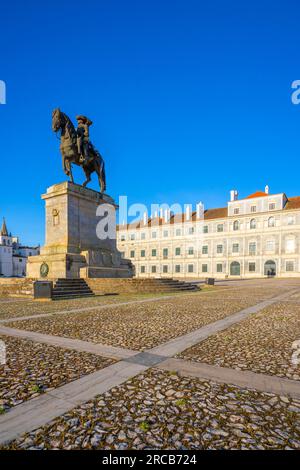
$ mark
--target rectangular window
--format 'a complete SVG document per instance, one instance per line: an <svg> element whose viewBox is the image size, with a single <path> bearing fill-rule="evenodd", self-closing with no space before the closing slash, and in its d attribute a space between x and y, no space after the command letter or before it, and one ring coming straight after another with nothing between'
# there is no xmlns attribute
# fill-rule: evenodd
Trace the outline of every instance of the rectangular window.
<svg viewBox="0 0 300 470"><path fill-rule="evenodd" d="M193 273L194 269L194 265L193 264L189 264L188 267L188 271L189 273Z"/></svg>
<svg viewBox="0 0 300 470"><path fill-rule="evenodd" d="M217 266L217 272L220 273L223 271L223 267L222 263L218 263Z"/></svg>
<svg viewBox="0 0 300 470"><path fill-rule="evenodd" d="M168 250L169 249L165 248L163 250L163 258L168 258Z"/></svg>
<svg viewBox="0 0 300 470"><path fill-rule="evenodd" d="M202 254L208 254L208 247L209 246L206 245L202 246Z"/></svg>
<svg viewBox="0 0 300 470"><path fill-rule="evenodd" d="M295 240L291 238L292 239L287 239L285 244L286 246L286 250L284 250L288 253L294 253L295 251Z"/></svg>
<svg viewBox="0 0 300 470"><path fill-rule="evenodd" d="M270 203L269 206L269 210L274 210L276 207L275 203Z"/></svg>
<svg viewBox="0 0 300 470"><path fill-rule="evenodd" d="M273 240L268 240L266 243L266 251L274 251L275 249L275 241Z"/></svg>
<svg viewBox="0 0 300 470"><path fill-rule="evenodd" d="M135 256L135 251L133 250L131 251L130 252L130 258L134 258Z"/></svg>
<svg viewBox="0 0 300 470"><path fill-rule="evenodd" d="M218 224L217 227L217 232L223 232L224 230L224 225L222 224Z"/></svg>
<svg viewBox="0 0 300 470"><path fill-rule="evenodd" d="M286 270L287 272L291 272L294 271L294 261L287 261L286 264Z"/></svg>
<svg viewBox="0 0 300 470"><path fill-rule="evenodd" d="M206 225L204 226L203 227L203 233L208 233L208 226Z"/></svg>
<svg viewBox="0 0 300 470"><path fill-rule="evenodd" d="M234 213L235 215L239 214L239 208L234 208Z"/></svg>
<svg viewBox="0 0 300 470"><path fill-rule="evenodd" d="M181 251L180 247L176 247L178 248L175 248L175 254L176 256L180 256L181 252Z"/></svg>
<svg viewBox="0 0 300 470"><path fill-rule="evenodd" d="M163 231L163 236L166 237L168 237L168 231L166 230Z"/></svg>
<svg viewBox="0 0 300 470"><path fill-rule="evenodd" d="M256 270L256 266L255 262L250 262L249 265L249 272L255 272Z"/></svg>
<svg viewBox="0 0 300 470"><path fill-rule="evenodd" d="M168 266L167 265L163 265L163 273L168 273Z"/></svg>
<svg viewBox="0 0 300 470"><path fill-rule="evenodd" d="M194 234L194 227L190 227L188 231L189 236L190 235Z"/></svg>
<svg viewBox="0 0 300 470"><path fill-rule="evenodd" d="M292 225L295 224L295 220L294 216L288 216L288 217L287 221L288 225Z"/></svg>
<svg viewBox="0 0 300 470"><path fill-rule="evenodd" d="M146 236L146 234L144 233L141 234L141 239L144 240L145 240Z"/></svg>
<svg viewBox="0 0 300 470"><path fill-rule="evenodd" d="M130 236L130 240L135 240L135 234L131 234Z"/></svg>
<svg viewBox="0 0 300 470"><path fill-rule="evenodd" d="M145 250L141 250L141 257L145 257Z"/></svg>
<svg viewBox="0 0 300 470"><path fill-rule="evenodd" d="M239 251L239 245L240 244L236 243L232 245L232 252L234 253L238 253Z"/></svg>
<svg viewBox="0 0 300 470"><path fill-rule="evenodd" d="M193 247L189 247L188 250L188 255L193 255L194 253L194 248Z"/></svg>
<svg viewBox="0 0 300 470"><path fill-rule="evenodd" d="M181 236L181 229L176 229L176 233L175 231L176 236Z"/></svg>
<svg viewBox="0 0 300 470"><path fill-rule="evenodd" d="M157 233L156 232L152 232L152 238L156 238L157 237Z"/></svg>
<svg viewBox="0 0 300 470"><path fill-rule="evenodd" d="M206 264L202 264L202 271L203 273L207 273L208 271L208 265Z"/></svg>
<svg viewBox="0 0 300 470"><path fill-rule="evenodd" d="M145 273L146 269L145 270L145 266L141 266L140 268L140 272L143 273Z"/></svg>
<svg viewBox="0 0 300 470"><path fill-rule="evenodd" d="M251 206L251 212L254 213L256 212L256 206Z"/></svg>
<svg viewBox="0 0 300 470"><path fill-rule="evenodd" d="M157 255L157 250L156 249L152 249L152 253L151 251L152 257L156 257Z"/></svg>
<svg viewBox="0 0 300 470"><path fill-rule="evenodd" d="M156 273L156 266L152 266L151 268L151 272L154 273Z"/></svg>
<svg viewBox="0 0 300 470"><path fill-rule="evenodd" d="M126 239L125 235L121 235L121 241L125 241Z"/></svg>
<svg viewBox="0 0 300 470"><path fill-rule="evenodd" d="M175 272L178 273L180 272L180 265L175 265Z"/></svg>
<svg viewBox="0 0 300 470"><path fill-rule="evenodd" d="M223 253L223 245L217 245L217 253L219 254Z"/></svg>
<svg viewBox="0 0 300 470"><path fill-rule="evenodd" d="M256 244L255 242L251 242L250 244L249 242L249 255L255 255L256 253Z"/></svg>

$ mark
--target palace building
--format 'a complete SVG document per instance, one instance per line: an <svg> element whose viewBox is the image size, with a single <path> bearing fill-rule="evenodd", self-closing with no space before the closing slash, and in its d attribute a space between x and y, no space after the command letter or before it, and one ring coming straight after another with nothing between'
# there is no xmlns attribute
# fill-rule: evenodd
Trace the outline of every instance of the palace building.
<svg viewBox="0 0 300 470"><path fill-rule="evenodd" d="M22 277L26 275L26 270L27 260L28 256L33 256L39 254L39 247L34 247L22 246L19 242L19 238L14 236L8 232L5 220L4 218L0 232L0 276L9 277Z"/></svg>
<svg viewBox="0 0 300 470"><path fill-rule="evenodd" d="M135 268L135 276L140 277L204 278L208 277L221 278L249 278L269 276L288 277L300 275L300 197L287 197L285 193L271 194L267 185L264 192L257 192L239 200L237 191L230 191L230 200L225 207L205 210L202 203L197 204L197 210L193 213L188 205L183 214L171 214L169 210L162 211L149 219L146 215L139 223L117 226L117 245L123 256L131 260Z"/></svg>

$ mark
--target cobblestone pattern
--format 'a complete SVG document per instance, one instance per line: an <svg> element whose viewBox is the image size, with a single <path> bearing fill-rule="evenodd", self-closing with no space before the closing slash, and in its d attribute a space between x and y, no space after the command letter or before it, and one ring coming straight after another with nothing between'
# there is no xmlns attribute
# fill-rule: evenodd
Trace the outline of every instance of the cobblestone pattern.
<svg viewBox="0 0 300 470"><path fill-rule="evenodd" d="M137 300L141 300L153 297L165 296L167 294L129 294L127 295L123 294L121 295L106 295L84 298L54 301L16 301L12 300L0 302L0 320L38 314L56 313L69 310L90 307L106 305Z"/></svg>
<svg viewBox="0 0 300 470"><path fill-rule="evenodd" d="M6 346L6 365L0 365L0 414L7 411L12 407L52 389L62 385L107 366L115 361L103 358L97 355L79 352L51 346L26 340L0 335L0 340L4 341Z"/></svg>
<svg viewBox="0 0 300 470"><path fill-rule="evenodd" d="M6 447L12 449L171 449L176 450L195 449L300 449L300 402L287 398L226 385L218 385L211 382L187 378L153 369L75 409L42 428L23 436Z"/></svg>
<svg viewBox="0 0 300 470"><path fill-rule="evenodd" d="M242 322L212 336L177 356L184 359L207 363L242 370L247 370L296 380L300 380L300 365L293 365L291 361L293 351L292 344L295 340L300 340L300 306L286 303L279 303L271 306Z"/></svg>
<svg viewBox="0 0 300 470"><path fill-rule="evenodd" d="M168 340L189 332L241 310L247 306L255 304L256 300L250 297L242 298L238 301L220 299L216 300L210 296L191 295L153 302L123 306L85 313L75 314L70 315L66 314L49 318L35 319L8 323L7 326L49 334L80 339L88 341L138 350L142 350L156 346Z"/></svg>

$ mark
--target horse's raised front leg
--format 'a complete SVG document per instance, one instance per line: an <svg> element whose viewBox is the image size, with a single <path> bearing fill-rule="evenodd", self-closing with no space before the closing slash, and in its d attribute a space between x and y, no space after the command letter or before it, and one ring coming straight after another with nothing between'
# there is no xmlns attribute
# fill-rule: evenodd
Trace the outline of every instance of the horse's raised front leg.
<svg viewBox="0 0 300 470"><path fill-rule="evenodd" d="M91 177L90 176L91 172L85 169L84 170L85 173L86 179L83 184L83 185L85 188L87 184L91 181Z"/></svg>
<svg viewBox="0 0 300 470"><path fill-rule="evenodd" d="M71 163L69 159L65 158L64 161L64 170L66 175L69 176L71 182L74 183L73 175L72 172L72 168Z"/></svg>

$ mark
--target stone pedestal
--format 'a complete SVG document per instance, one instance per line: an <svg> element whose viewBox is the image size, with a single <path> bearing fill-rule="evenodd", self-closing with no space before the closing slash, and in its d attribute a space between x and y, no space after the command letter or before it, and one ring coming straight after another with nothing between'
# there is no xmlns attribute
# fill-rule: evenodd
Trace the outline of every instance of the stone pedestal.
<svg viewBox="0 0 300 470"><path fill-rule="evenodd" d="M116 246L116 212L117 206L111 197L69 182L65 182L50 187L42 197L45 201L46 209L46 239L40 255L28 258L27 271L27 277L39 279L73 278L86 277L132 277L132 266L130 261L122 259L121 255ZM103 231L103 227L108 227L108 232Z"/></svg>

